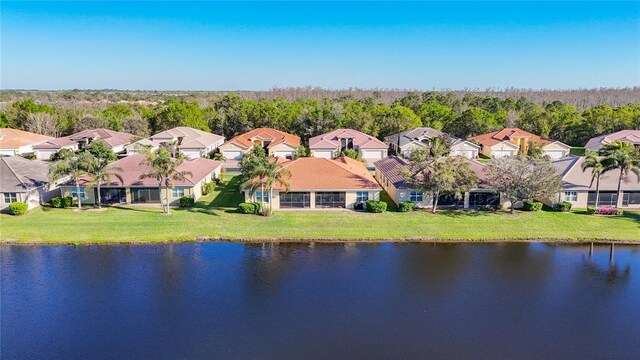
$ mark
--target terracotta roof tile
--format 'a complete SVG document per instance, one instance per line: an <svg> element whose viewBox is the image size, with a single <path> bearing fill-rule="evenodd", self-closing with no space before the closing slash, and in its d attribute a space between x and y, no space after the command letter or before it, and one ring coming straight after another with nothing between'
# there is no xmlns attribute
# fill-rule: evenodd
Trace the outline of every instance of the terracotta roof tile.
<svg viewBox="0 0 640 360"><path fill-rule="evenodd" d="M109 147L113 148L115 147L129 144L135 136L131 134L109 130L110 129L97 128L99 129L89 129L64 137L56 138L34 146L34 149L60 149L67 146L71 146L83 141L85 139L89 139L92 141L104 141Z"/></svg>
<svg viewBox="0 0 640 360"><path fill-rule="evenodd" d="M272 143L268 146L270 147L283 142L293 147L298 147L300 144L300 137L270 128L256 128L246 133L236 136L227 142L235 144L244 148L248 148L252 146L252 142L251 139L255 137L260 137L264 139L271 139Z"/></svg>
<svg viewBox="0 0 640 360"><path fill-rule="evenodd" d="M0 149L14 149L23 146L32 145L40 143L45 141L54 139L53 137L42 135L20 130L16 129L6 128L0 128Z"/></svg>
<svg viewBox="0 0 640 360"><path fill-rule="evenodd" d="M489 147L502 142L505 141L515 144L515 143L512 139L515 137L524 137L528 138L532 141L536 141L545 144L549 144L554 142L554 140L547 139L523 130L516 128L506 128L501 130L479 135L469 138L485 146L489 146Z"/></svg>
<svg viewBox="0 0 640 360"><path fill-rule="evenodd" d="M336 130L309 139L309 145L310 149L340 149L340 137L352 137L354 146L365 149L388 149L388 145L374 137L352 129L336 129Z"/></svg>

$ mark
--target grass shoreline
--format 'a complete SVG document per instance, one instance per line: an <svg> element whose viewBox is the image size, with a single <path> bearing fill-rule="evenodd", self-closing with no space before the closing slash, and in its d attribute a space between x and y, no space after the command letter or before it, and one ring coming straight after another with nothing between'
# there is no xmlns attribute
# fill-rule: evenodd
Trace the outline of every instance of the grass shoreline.
<svg viewBox="0 0 640 360"><path fill-rule="evenodd" d="M391 211L380 214L345 211L280 211L269 217L238 214L236 208L243 198L237 191L237 177L228 177L226 182L209 195L200 199L193 209L172 209L172 215L162 215L159 206L112 206L103 211L76 211L72 209L56 209L46 206L37 208L22 216L0 215L0 245L101 245L152 244L215 241L257 243L342 243L417 242L430 243L539 242L564 244L577 243L601 243L640 244L640 211L626 211L623 216L603 217L587 215L581 210L570 213L549 211L508 213L500 212L454 211L440 211L435 214L423 211L403 213Z"/></svg>

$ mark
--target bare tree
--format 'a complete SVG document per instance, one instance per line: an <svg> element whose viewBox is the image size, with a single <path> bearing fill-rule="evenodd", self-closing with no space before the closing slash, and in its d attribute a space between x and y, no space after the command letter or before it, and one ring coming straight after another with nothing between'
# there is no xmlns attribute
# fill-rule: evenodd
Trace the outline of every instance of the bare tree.
<svg viewBox="0 0 640 360"><path fill-rule="evenodd" d="M55 137L59 135L57 124L57 120L52 114L41 112L29 114L26 120L25 125L25 130L35 133Z"/></svg>

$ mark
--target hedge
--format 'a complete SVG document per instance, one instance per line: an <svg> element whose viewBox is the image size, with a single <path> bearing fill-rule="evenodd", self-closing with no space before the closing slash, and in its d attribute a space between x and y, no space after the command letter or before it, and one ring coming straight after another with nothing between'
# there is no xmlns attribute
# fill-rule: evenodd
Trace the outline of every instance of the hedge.
<svg viewBox="0 0 640 360"><path fill-rule="evenodd" d="M408 212L414 210L415 205L414 203L410 201L405 201L407 202L402 202L398 204L398 208L400 212Z"/></svg>
<svg viewBox="0 0 640 360"><path fill-rule="evenodd" d="M523 203L523 209L526 211L537 211L541 210L543 205L541 202L530 201L526 201L524 202Z"/></svg>
<svg viewBox="0 0 640 360"><path fill-rule="evenodd" d="M73 198L71 197L53 197L50 202L52 207L57 208L62 208L71 207L73 203Z"/></svg>
<svg viewBox="0 0 640 360"><path fill-rule="evenodd" d="M366 202L366 208L368 212L377 213L381 213L387 210L387 203L383 201L369 200L367 201Z"/></svg>
<svg viewBox="0 0 640 360"><path fill-rule="evenodd" d="M587 214L603 215L608 216L612 216L617 215L619 216L624 214L624 210L610 207L588 207L587 210Z"/></svg>
<svg viewBox="0 0 640 360"><path fill-rule="evenodd" d="M555 209L556 211L565 212L570 212L572 205L570 202L563 201L555 205Z"/></svg>
<svg viewBox="0 0 640 360"><path fill-rule="evenodd" d="M22 215L26 214L28 210L28 206L27 203L21 202L11 202L9 206L9 213L13 215Z"/></svg>
<svg viewBox="0 0 640 360"><path fill-rule="evenodd" d="M238 209L241 213L246 214L259 214L262 208L262 204L261 202L257 202L255 203L240 203L238 207Z"/></svg>
<svg viewBox="0 0 640 360"><path fill-rule="evenodd" d="M195 199L189 196L184 196L179 199L180 205L180 207L189 208L189 207L193 207L195 204Z"/></svg>

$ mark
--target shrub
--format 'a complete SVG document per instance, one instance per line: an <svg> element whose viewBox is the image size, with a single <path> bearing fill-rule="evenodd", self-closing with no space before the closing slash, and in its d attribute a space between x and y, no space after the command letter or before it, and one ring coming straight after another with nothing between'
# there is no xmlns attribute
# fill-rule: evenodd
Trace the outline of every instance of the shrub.
<svg viewBox="0 0 640 360"><path fill-rule="evenodd" d="M555 205L555 209L556 211L565 212L570 212L572 205L570 202L563 201L563 202L558 203Z"/></svg>
<svg viewBox="0 0 640 360"><path fill-rule="evenodd" d="M13 215L22 215L26 214L28 210L28 206L27 203L21 202L11 202L9 206L9 213Z"/></svg>
<svg viewBox="0 0 640 360"><path fill-rule="evenodd" d="M366 208L368 212L377 213L381 213L387 210L387 203L383 201L369 200L367 201L366 202Z"/></svg>
<svg viewBox="0 0 640 360"><path fill-rule="evenodd" d="M408 212L414 210L415 205L414 203L410 201L405 201L407 202L402 202L398 204L398 208L400 212Z"/></svg>
<svg viewBox="0 0 640 360"><path fill-rule="evenodd" d="M73 206L73 197L63 197L62 200L62 207L64 208Z"/></svg>
<svg viewBox="0 0 640 360"><path fill-rule="evenodd" d="M592 207L588 207L587 209L587 213L590 214L603 215L608 216L619 215L623 215L624 211L621 209L614 208L610 207L597 207L599 208Z"/></svg>
<svg viewBox="0 0 640 360"><path fill-rule="evenodd" d="M57 208L62 208L63 206L63 199L60 197L53 197L50 202L52 207Z"/></svg>
<svg viewBox="0 0 640 360"><path fill-rule="evenodd" d="M180 205L180 207L186 208L193 207L195 204L195 199L189 196L184 196L179 199Z"/></svg>
<svg viewBox="0 0 640 360"><path fill-rule="evenodd" d="M263 205L263 203L261 202L256 202L252 204L255 206L255 213L257 214L261 213Z"/></svg>
<svg viewBox="0 0 640 360"><path fill-rule="evenodd" d="M255 214L256 212L256 205L253 203L240 203L238 207L239 211L244 214Z"/></svg>
<svg viewBox="0 0 640 360"><path fill-rule="evenodd" d="M202 193L203 195L207 195L211 193L215 190L216 184L216 182L211 182L204 184L202 188Z"/></svg>
<svg viewBox="0 0 640 360"><path fill-rule="evenodd" d="M541 210L543 205L541 202L529 201L524 201L523 204L523 209L526 211L537 211Z"/></svg>

